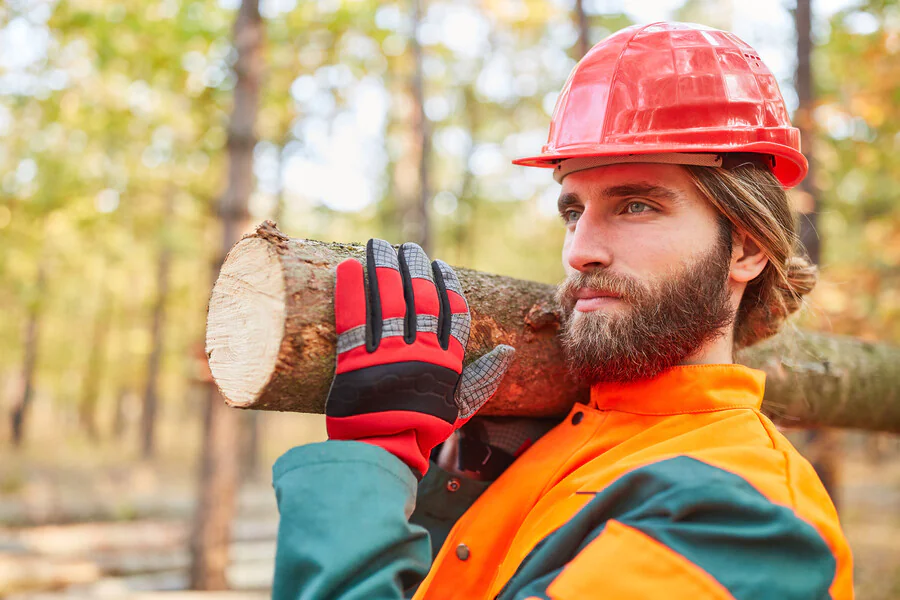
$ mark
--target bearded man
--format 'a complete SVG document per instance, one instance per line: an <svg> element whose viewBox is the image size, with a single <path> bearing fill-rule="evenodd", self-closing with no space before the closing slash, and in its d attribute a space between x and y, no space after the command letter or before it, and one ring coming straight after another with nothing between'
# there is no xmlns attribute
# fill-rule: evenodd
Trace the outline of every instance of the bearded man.
<svg viewBox="0 0 900 600"><path fill-rule="evenodd" d="M329 441L292 449L274 465L274 482L281 515L273 595L277 598L397 599L413 592L422 599L842 599L852 598L852 559L834 507L811 467L760 411L765 374L733 363L734 351L773 335L814 286L816 271L797 250L795 225L784 190L802 180L808 168L774 79L753 50L730 33L692 25L663 23L622 30L596 45L573 71L559 99L543 154L516 163L551 168L561 187L559 211L566 230L562 261L568 276L557 292L564 317L563 345L573 373L591 385L590 401L550 428L536 420L471 418L495 391L514 351L503 345L462 369L470 316L458 280L446 263L430 262L418 246L369 240L366 268L353 259L338 266L335 305L338 353L336 373L326 407Z"/></svg>

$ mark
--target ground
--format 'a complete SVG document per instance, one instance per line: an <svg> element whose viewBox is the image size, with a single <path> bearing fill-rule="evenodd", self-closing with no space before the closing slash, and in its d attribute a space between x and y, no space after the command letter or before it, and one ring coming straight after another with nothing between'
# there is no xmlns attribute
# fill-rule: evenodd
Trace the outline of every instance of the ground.
<svg viewBox="0 0 900 600"><path fill-rule="evenodd" d="M187 542L194 505L196 440L198 432L186 433L172 427L162 433L165 450L155 461L139 462L121 443L108 441L95 445L77 438L65 441L65 452L57 452L61 441L32 440L26 449L16 452L5 451L0 468L0 596L15 599L59 600L63 598L146 600L255 600L269 597L278 517L270 480L270 468L276 457L293 444L323 437L321 419L299 415L266 414L263 421L265 443L258 472L241 487L238 516L235 521L228 578L234 592L158 594L162 591L184 590L189 556ZM839 493L842 521L855 555L857 597L867 600L895 600L900 594L900 437L873 437L851 432L843 434L842 482Z"/></svg>

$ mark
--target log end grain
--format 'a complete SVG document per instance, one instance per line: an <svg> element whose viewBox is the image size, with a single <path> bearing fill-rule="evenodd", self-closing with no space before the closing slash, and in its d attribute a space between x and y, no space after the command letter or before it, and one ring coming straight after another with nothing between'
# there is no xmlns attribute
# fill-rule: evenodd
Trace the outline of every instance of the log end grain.
<svg viewBox="0 0 900 600"><path fill-rule="evenodd" d="M258 237L247 237L234 246L225 261L211 295L207 321L206 351L211 371L228 404L237 407L245 407L254 403L274 372L284 334L285 318L285 282L282 265L274 245Z"/></svg>

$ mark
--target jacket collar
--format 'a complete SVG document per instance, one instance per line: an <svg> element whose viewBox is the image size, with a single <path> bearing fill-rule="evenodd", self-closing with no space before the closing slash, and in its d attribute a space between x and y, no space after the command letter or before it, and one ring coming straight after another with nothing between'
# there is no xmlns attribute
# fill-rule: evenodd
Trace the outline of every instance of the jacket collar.
<svg viewBox="0 0 900 600"><path fill-rule="evenodd" d="M590 405L596 409L648 415L669 415L716 411L737 408L748 408L759 409L762 402L765 380L765 372L734 364L713 364L676 366L651 379L627 383L600 383L591 387Z"/></svg>

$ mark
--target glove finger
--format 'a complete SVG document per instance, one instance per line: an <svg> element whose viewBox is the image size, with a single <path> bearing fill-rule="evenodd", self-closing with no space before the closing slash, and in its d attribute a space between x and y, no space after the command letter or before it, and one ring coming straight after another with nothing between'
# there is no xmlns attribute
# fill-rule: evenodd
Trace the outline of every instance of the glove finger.
<svg viewBox="0 0 900 600"><path fill-rule="evenodd" d="M437 328L438 345L444 350L448 350L451 336L451 328L452 316L448 294L442 273L439 267L439 261L435 261L431 264L439 302L439 314ZM464 355L464 347L459 357L461 362Z"/></svg>
<svg viewBox="0 0 900 600"><path fill-rule="evenodd" d="M458 343L464 354L469 336L471 318L467 303L463 295L462 288L455 272L448 264L440 260L434 260L433 265L435 270L439 273L445 289L448 303L449 313L442 313L445 319L449 315L449 335L456 341L448 340L451 344ZM443 320L440 325L441 332L447 326Z"/></svg>
<svg viewBox="0 0 900 600"><path fill-rule="evenodd" d="M366 343L366 297L363 266L358 260L351 258L341 262L337 267L335 294L335 322L337 337L337 351L338 355Z"/></svg>
<svg viewBox="0 0 900 600"><path fill-rule="evenodd" d="M506 345L500 345L468 366L464 369L455 396L456 403L460 411L460 419L464 421L472 416L495 394L510 363L515 352L513 347Z"/></svg>
<svg viewBox="0 0 900 600"><path fill-rule="evenodd" d="M440 306L429 260L423 249L415 243L406 243L401 246L398 255L407 305L405 338L408 344L416 340L417 332L437 333Z"/></svg>
<svg viewBox="0 0 900 600"><path fill-rule="evenodd" d="M384 337L403 336L403 326L406 310L400 267L397 255L393 248L388 242L378 239L370 239L367 244L367 274L369 310L367 321L367 349L370 353L375 351Z"/></svg>

